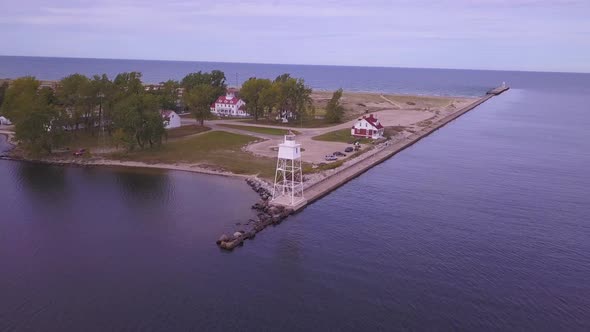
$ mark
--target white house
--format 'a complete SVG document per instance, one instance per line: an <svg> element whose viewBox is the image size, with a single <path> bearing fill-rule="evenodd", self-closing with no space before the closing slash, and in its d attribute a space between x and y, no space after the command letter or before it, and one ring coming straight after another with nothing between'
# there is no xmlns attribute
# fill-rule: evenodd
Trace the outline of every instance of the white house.
<svg viewBox="0 0 590 332"><path fill-rule="evenodd" d="M384 133L384 128L379 121L379 120L374 117L372 113L368 116L369 117L365 116L357 121L351 130L351 135L357 137L377 139L382 138Z"/></svg>
<svg viewBox="0 0 590 332"><path fill-rule="evenodd" d="M161 110L161 115L163 119L165 129L167 129L176 128L181 126L181 119L179 115L175 112L171 110Z"/></svg>
<svg viewBox="0 0 590 332"><path fill-rule="evenodd" d="M10 125L12 124L10 120L3 116L0 116L0 125Z"/></svg>
<svg viewBox="0 0 590 332"><path fill-rule="evenodd" d="M250 115L245 109L246 103L241 99L236 96L234 89L228 89L225 96L220 96L211 106L211 113L219 116L232 117L249 117Z"/></svg>

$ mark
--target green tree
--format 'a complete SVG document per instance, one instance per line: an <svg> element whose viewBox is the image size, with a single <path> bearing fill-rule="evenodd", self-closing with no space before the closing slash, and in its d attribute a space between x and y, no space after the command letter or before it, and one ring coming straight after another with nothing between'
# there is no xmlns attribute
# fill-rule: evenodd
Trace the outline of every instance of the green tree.
<svg viewBox="0 0 590 332"><path fill-rule="evenodd" d="M142 149L148 146L160 145L165 134L165 130L161 116L159 112L159 106L157 97L146 93L140 93L138 94L131 94L122 98L114 105L113 116L113 125L115 132L119 135L118 140L125 143L130 151L137 146Z"/></svg>
<svg viewBox="0 0 590 332"><path fill-rule="evenodd" d="M62 143L64 138L63 131L65 123L63 114L55 104L56 98L50 88L39 89L40 85L39 81L32 77L23 77L14 81L7 90L2 108L2 112L8 116L15 125L15 137L27 151L33 154L50 153L54 147Z"/></svg>
<svg viewBox="0 0 590 332"><path fill-rule="evenodd" d="M199 121L200 125L203 126L205 120L209 118L211 113L210 110L210 106L217 96L217 93L215 88L208 84L200 84L187 91L183 95L183 99L184 103L188 109L194 116L197 121Z"/></svg>
<svg viewBox="0 0 590 332"><path fill-rule="evenodd" d="M0 85L0 109L3 103L4 98L6 91L8 88L8 81L7 83L6 81L1 84Z"/></svg>
<svg viewBox="0 0 590 332"><path fill-rule="evenodd" d="M266 114L269 119L270 118L274 109L275 109L278 102L279 95L279 91L275 85L271 83L270 87L264 89L260 92L259 103L262 110L262 114Z"/></svg>
<svg viewBox="0 0 590 332"><path fill-rule="evenodd" d="M141 80L142 76L141 72L125 72L117 75L113 81L115 92L115 99L125 97L131 95L135 95L142 94L146 91Z"/></svg>
<svg viewBox="0 0 590 332"><path fill-rule="evenodd" d="M240 89L240 96L246 103L246 109L250 115L254 116L255 121L264 114L265 109L271 101L268 91L271 91L272 83L269 79L259 79L253 77L246 81Z"/></svg>
<svg viewBox="0 0 590 332"><path fill-rule="evenodd" d="M115 100L115 91L113 82L109 80L106 74L94 75L90 82L90 92L89 94L92 106L95 111L98 109L97 121L98 125L98 129L106 129L110 132L111 125L112 121L111 116L112 111Z"/></svg>
<svg viewBox="0 0 590 332"><path fill-rule="evenodd" d="M344 109L340 102L343 92L341 88L334 92L331 99L328 103L326 109L326 121L333 123L337 123L341 122L344 113Z"/></svg>
<svg viewBox="0 0 590 332"><path fill-rule="evenodd" d="M210 85L214 90L215 98L225 93L227 88L226 79L225 74L221 71L217 70L213 70L211 73L198 71L200 72L187 74L181 81L181 85L185 90L190 90L200 85ZM213 102L214 100L210 101Z"/></svg>
<svg viewBox="0 0 590 332"><path fill-rule="evenodd" d="M178 90L180 86L179 82L173 80L169 80L161 83L162 87L158 90L155 91L155 93L158 97L160 106L163 109L178 110Z"/></svg>
<svg viewBox="0 0 590 332"><path fill-rule="evenodd" d="M303 79L297 79L293 78L288 74L283 74L278 76L273 83L277 92L276 102L279 112L283 112L287 117L303 119L308 110L313 111L313 106L311 96L312 90L305 83Z"/></svg>
<svg viewBox="0 0 590 332"><path fill-rule="evenodd" d="M56 90L56 96L58 103L64 110L69 117L69 126L71 129L78 130L80 124L84 123L86 129L90 129L94 121L93 112L90 96L90 81L86 76L79 74L74 74L64 78L60 81Z"/></svg>

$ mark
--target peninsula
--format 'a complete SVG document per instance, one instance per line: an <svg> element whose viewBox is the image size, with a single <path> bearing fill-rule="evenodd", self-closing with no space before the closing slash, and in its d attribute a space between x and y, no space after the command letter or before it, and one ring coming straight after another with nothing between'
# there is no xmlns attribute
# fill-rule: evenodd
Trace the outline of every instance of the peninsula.
<svg viewBox="0 0 590 332"><path fill-rule="evenodd" d="M0 114L15 123L0 126L0 134L6 134L16 146L5 158L66 165L142 167L168 169L247 178L250 185L261 194L263 200L253 206L260 211L259 220L249 221L250 229L223 236L218 243L222 248L232 249L269 225L279 223L289 214L297 211L355 177L492 97L509 89L503 85L478 98L402 95L375 93L313 91L301 80L282 75L273 80L250 78L239 90L226 87L224 73L216 71L210 73L191 73L180 82L169 81L159 84L142 84L140 73L122 73L111 82L105 75L90 79L76 74L55 82L24 78L0 83L3 87ZM277 148L286 134L293 134L302 148L304 200L295 206L278 206L269 202L276 163ZM41 126L31 128L30 122L42 122Z"/></svg>

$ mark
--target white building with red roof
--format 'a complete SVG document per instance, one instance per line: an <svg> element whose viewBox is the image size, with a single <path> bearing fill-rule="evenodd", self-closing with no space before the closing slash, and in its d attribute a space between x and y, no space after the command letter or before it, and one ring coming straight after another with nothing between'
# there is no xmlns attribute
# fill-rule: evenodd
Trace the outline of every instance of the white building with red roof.
<svg viewBox="0 0 590 332"><path fill-rule="evenodd" d="M384 128L379 121L373 114L368 115L370 116L365 116L357 121L354 125L351 130L351 135L356 137L376 139L382 138L384 133Z"/></svg>
<svg viewBox="0 0 590 332"><path fill-rule="evenodd" d="M246 104L243 100L236 96L236 93L235 89L228 89L226 95L219 97L211 106L211 113L219 116L232 117L249 117L250 115L245 109Z"/></svg>
<svg viewBox="0 0 590 332"><path fill-rule="evenodd" d="M181 119L179 115L175 112L172 110L164 110L160 111L163 121L165 129L177 128L181 126Z"/></svg>

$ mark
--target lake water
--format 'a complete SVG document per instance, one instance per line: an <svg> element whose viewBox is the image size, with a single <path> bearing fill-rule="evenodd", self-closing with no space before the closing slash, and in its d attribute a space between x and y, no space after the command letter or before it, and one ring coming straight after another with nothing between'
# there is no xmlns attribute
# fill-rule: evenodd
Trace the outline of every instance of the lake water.
<svg viewBox="0 0 590 332"><path fill-rule="evenodd" d="M496 78L511 76L512 90L489 101L382 164L362 175L278 226L266 230L232 253L222 252L213 243L221 233L235 229L235 223L247 219L256 195L240 180L178 172L58 167L0 160L0 331L219 330L348 330L352 331L433 330L497 331L502 330L555 331L590 331L590 154L589 75L485 72L460 71L451 87L480 81L479 90L496 85ZM386 91L399 91L385 83L398 77L380 77L375 85ZM450 91L444 83L424 82L435 91ZM374 87L358 83L359 90L370 90ZM318 67L317 71L338 71L332 67ZM357 79L340 73L352 83ZM429 92L417 89L408 93Z"/></svg>

